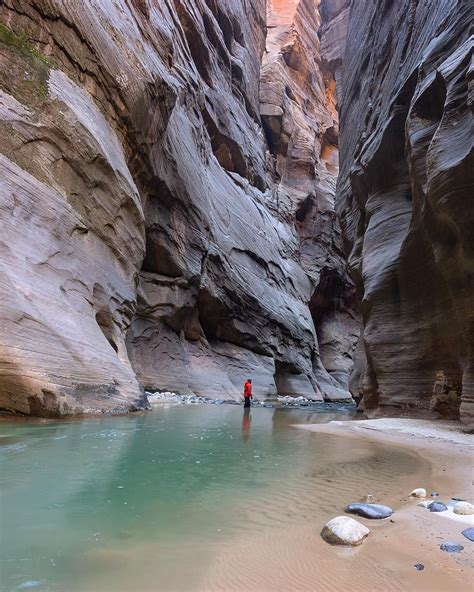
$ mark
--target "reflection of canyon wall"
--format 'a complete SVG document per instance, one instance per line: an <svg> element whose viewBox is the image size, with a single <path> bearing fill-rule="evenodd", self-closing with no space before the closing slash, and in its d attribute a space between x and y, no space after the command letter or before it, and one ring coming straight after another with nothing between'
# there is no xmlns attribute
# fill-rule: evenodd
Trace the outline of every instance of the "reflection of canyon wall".
<svg viewBox="0 0 474 592"><path fill-rule="evenodd" d="M223 0L121 0L111 3L7 0L0 5L0 106L2 134L1 156L0 319L0 408L35 414L124 409L142 405L139 385L219 396L237 396L248 373L253 376L257 394L279 392L345 398L355 334L351 285L344 274L333 204L337 159L337 124L334 107L334 83L319 54L317 1L287 2L287 14L280 12L281 3L269 3L269 34L266 40L265 1Z"/></svg>
<svg viewBox="0 0 474 592"><path fill-rule="evenodd" d="M473 21L469 3L446 0L435 3L421 3L411 0L386 1L382 2L354 2L351 7L343 68L341 118L341 173L338 185L338 210L343 223L352 274L361 293L364 330L353 386L362 392L364 407L369 410L431 409L446 415L456 416L460 405L462 420L472 422L474 414L474 376L473 361L474 315L472 186L474 170L472 154L472 43L469 39L469 25Z"/></svg>

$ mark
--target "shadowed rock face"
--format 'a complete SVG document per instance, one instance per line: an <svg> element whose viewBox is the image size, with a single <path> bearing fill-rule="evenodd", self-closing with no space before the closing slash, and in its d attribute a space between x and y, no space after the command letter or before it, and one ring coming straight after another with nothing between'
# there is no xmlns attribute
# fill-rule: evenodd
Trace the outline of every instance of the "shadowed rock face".
<svg viewBox="0 0 474 592"><path fill-rule="evenodd" d="M119 411L142 406L141 386L226 397L239 396L244 379L251 374L257 395L279 393L331 398L348 397L348 374L358 329L353 307L354 289L345 273L339 227L333 212L338 135L333 78L319 52L317 3L305 0L283 3L260 0L176 0L169 2L136 0L101 3L24 1L8 0L0 5L0 125L2 129L0 203L2 230L0 238L0 408L28 414L47 415L100 411Z"/></svg>
<svg viewBox="0 0 474 592"><path fill-rule="evenodd" d="M349 17L343 69L341 109L341 170L338 186L337 208L342 221L351 271L361 297L364 328L352 388L363 393L363 405L369 412L398 413L402 410L419 410L457 417L472 425L474 413L473 347L474 343L473 210L471 206L474 168L472 150L472 75L469 71L473 51L468 29L473 17L468 2L443 0L434 4L405 0L353 4Z"/></svg>
<svg viewBox="0 0 474 592"><path fill-rule="evenodd" d="M263 57L260 89L261 115L273 165L273 195L279 218L288 223L294 221L300 244L299 260L311 283L311 298L309 306L317 334L319 348L313 363L315 380L326 399L343 397L347 391L353 351L359 335L359 323L354 308L355 290L347 273L340 228L334 209L335 186L339 168L338 157L338 140L339 130L336 106L336 84L331 70L327 67L320 46L326 42L324 29L321 42L318 33L322 21L313 0L275 0L267 2L267 21L268 29L266 51ZM285 372L284 366L280 366L278 374ZM332 23L332 15L328 15L327 23Z"/></svg>

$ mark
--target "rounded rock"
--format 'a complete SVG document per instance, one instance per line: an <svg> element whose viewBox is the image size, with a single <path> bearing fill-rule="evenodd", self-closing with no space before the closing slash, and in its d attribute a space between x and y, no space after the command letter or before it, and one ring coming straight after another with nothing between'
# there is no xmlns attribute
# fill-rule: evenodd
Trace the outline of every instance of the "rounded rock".
<svg viewBox="0 0 474 592"><path fill-rule="evenodd" d="M459 501L454 505L453 510L454 514L462 515L470 515L474 514L474 505L466 501Z"/></svg>
<svg viewBox="0 0 474 592"><path fill-rule="evenodd" d="M365 538L369 535L370 531L366 526L347 516L339 516L330 520L324 527L321 532L321 535L324 540L330 544L337 545L356 546L361 544Z"/></svg>
<svg viewBox="0 0 474 592"><path fill-rule="evenodd" d="M464 530L463 530L461 534L466 537L466 538L472 542L474 542L474 527L470 527Z"/></svg>
<svg viewBox="0 0 474 592"><path fill-rule="evenodd" d="M441 544L440 547L441 550L450 553L455 553L463 551L464 549L463 545L460 544L455 542L449 541L446 542Z"/></svg>
<svg viewBox="0 0 474 592"><path fill-rule="evenodd" d="M410 493L410 497L426 497L426 490L423 488L416 488Z"/></svg>
<svg viewBox="0 0 474 592"><path fill-rule="evenodd" d="M448 510L447 506L444 503L435 501L430 503L427 507L428 508L430 512L443 512Z"/></svg>
<svg viewBox="0 0 474 592"><path fill-rule="evenodd" d="M393 511L390 507L379 504L361 503L354 503L348 505L345 509L346 512L352 513L371 519L381 519L390 517L393 513Z"/></svg>

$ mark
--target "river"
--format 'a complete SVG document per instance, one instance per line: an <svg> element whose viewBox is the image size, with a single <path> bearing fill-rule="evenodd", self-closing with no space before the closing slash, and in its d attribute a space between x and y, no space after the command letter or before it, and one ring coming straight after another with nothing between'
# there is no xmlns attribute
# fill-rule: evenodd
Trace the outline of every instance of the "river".
<svg viewBox="0 0 474 592"><path fill-rule="evenodd" d="M37 590L53 592L132 592L205 589L210 576L219 568L219 555L236 543L264 536L278 540L293 526L313 524L316 538L323 523L340 512L343 505L375 490L388 496L403 490L408 477L420 471L420 458L404 450L296 429L292 424L354 418L352 411L342 410L331 413L297 409L252 408L248 415L242 407L227 405L159 406L147 414L65 421L40 420L34 421L3 420L0 424L1 499L1 591Z"/></svg>

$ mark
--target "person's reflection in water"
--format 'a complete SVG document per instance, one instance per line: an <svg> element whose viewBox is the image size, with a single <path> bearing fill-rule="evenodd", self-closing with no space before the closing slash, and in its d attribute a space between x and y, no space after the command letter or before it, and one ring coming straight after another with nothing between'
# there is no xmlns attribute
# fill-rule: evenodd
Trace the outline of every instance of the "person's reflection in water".
<svg viewBox="0 0 474 592"><path fill-rule="evenodd" d="M242 438L244 442L248 441L250 435L251 417L251 409L247 406L244 410L242 425Z"/></svg>

